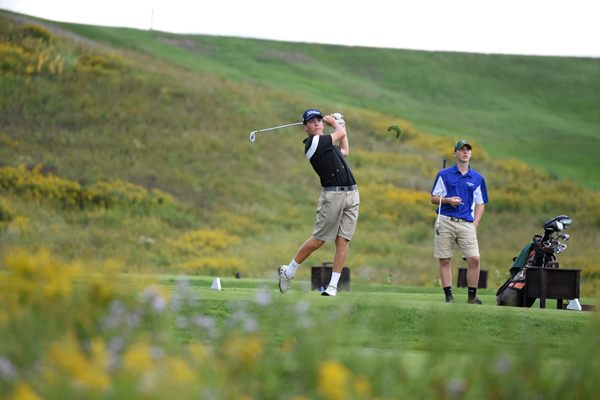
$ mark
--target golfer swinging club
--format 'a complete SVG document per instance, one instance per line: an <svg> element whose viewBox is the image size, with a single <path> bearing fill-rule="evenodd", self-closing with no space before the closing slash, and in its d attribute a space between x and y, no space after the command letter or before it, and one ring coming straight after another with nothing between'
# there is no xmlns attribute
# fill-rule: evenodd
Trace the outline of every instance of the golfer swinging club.
<svg viewBox="0 0 600 400"><path fill-rule="evenodd" d="M342 115L338 113L323 117L320 111L316 109L309 109L303 113L303 126L309 137L304 140L305 148L305 154L315 171L319 176L323 188L317 210L317 219L313 234L300 248L289 265L281 265L278 270L280 292L286 294L290 292L291 283L297 270L301 263L326 242L335 243L336 248L333 263L333 271L331 280L322 296L336 296L338 289L338 284L348 252L349 242L352 238L357 223L360 199L355 179L345 159L349 153L349 146L345 128L345 122ZM331 134L323 134L324 123L334 128L335 132ZM333 144L339 141L339 147Z"/></svg>
<svg viewBox="0 0 600 400"><path fill-rule="evenodd" d="M457 244L468 264L467 274L468 296L468 304L483 304L476 296L480 270L480 258L476 230L484 211L484 203L488 202L487 190L483 176L471 168L469 163L472 153L472 147L468 141L460 140L454 145L455 166L438 172L431 195L431 203L438 205L441 197L441 206L437 211L440 217L439 222L439 233L435 233L434 257L439 259L440 276L447 303L454 303L451 288L451 263L455 244Z"/></svg>

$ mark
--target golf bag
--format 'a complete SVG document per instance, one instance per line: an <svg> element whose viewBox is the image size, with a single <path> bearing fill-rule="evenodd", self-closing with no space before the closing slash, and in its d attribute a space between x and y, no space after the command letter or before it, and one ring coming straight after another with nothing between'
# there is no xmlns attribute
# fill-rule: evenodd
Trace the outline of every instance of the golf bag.
<svg viewBox="0 0 600 400"><path fill-rule="evenodd" d="M544 236L534 235L533 242L525 246L519 255L513 259L513 264L510 269L511 277L497 290L497 304L502 306L531 307L535 302L536 298L525 298L525 287L527 270L533 268L540 268L557 265L554 261L556 260L556 254L560 253L565 250L567 246L559 242L552 235L556 232L560 232L573 222L568 216L560 215L550 220L542 225L545 230ZM557 237L566 240L570 239L568 235L562 234Z"/></svg>

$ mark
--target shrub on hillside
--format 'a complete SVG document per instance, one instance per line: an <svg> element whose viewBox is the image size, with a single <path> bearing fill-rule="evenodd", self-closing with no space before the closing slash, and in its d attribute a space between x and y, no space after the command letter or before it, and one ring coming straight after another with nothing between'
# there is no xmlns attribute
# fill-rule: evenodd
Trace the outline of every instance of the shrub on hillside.
<svg viewBox="0 0 600 400"><path fill-rule="evenodd" d="M42 26L26 23L20 31L23 32L23 36L41 39L44 43L49 44L55 41L55 35Z"/></svg>
<svg viewBox="0 0 600 400"><path fill-rule="evenodd" d="M0 190L15 194L27 200L46 201L55 202L64 208L79 207L100 206L108 209L116 207L130 207L144 209L159 207L173 204L174 200L171 196L157 189L148 190L140 186L118 180L113 180L108 182L100 181L93 184L86 188L82 188L78 182L58 177L49 172L46 176L40 172L42 167L40 164L30 171L21 165L17 167L7 166L0 168Z"/></svg>
<svg viewBox="0 0 600 400"><path fill-rule="evenodd" d="M85 53L78 56L77 60L76 69L80 71L90 72L98 74L114 73L123 68L127 63L118 55L111 53L107 55L102 55L89 53Z"/></svg>
<svg viewBox="0 0 600 400"><path fill-rule="evenodd" d="M11 221L13 219L14 215L14 211L8 206L4 200L0 198L0 227L4 224Z"/></svg>
<svg viewBox="0 0 600 400"><path fill-rule="evenodd" d="M0 75L4 75L10 77L18 76L49 75L61 75L64 69L65 61L59 50L53 45L54 41L54 36L47 30L40 26L26 24L23 28L13 29L0 32Z"/></svg>

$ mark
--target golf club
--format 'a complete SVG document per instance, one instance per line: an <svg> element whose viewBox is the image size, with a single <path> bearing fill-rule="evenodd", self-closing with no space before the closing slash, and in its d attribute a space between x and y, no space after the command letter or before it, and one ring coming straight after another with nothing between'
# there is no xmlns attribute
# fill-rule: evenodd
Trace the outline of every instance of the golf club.
<svg viewBox="0 0 600 400"><path fill-rule="evenodd" d="M438 210L438 214L437 219L435 225L435 231L438 236L439 236L439 223L441 212L441 205L443 194L444 193L440 194L440 198ZM446 167L446 159L444 159L443 162L443 169L447 168Z"/></svg>
<svg viewBox="0 0 600 400"><path fill-rule="evenodd" d="M258 130L251 132L249 138L250 142L255 142L256 139L255 136L256 133L266 131L279 129L303 124L303 122L300 122L296 123L287 125L270 128L269 128Z"/></svg>

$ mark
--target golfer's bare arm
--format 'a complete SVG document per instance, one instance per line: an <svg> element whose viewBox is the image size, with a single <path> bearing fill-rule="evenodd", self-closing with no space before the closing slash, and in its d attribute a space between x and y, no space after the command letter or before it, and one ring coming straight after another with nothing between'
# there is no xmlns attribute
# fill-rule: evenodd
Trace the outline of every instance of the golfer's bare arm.
<svg viewBox="0 0 600 400"><path fill-rule="evenodd" d="M343 156L347 157L349 153L349 148L348 141L345 128L340 125L332 116L327 116L322 119L327 125L332 126L335 130L335 132L331 134L332 138L332 143L340 142L339 146Z"/></svg>
<svg viewBox="0 0 600 400"><path fill-rule="evenodd" d="M349 155L349 144L347 134L346 134L340 139L339 146L343 156L346 157ZM345 133L346 131L346 126L343 126L342 129Z"/></svg>

